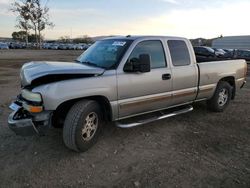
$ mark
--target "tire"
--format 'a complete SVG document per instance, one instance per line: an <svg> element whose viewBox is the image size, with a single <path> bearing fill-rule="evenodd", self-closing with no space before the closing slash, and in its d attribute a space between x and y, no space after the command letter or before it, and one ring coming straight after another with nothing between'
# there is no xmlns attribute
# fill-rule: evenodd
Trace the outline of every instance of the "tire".
<svg viewBox="0 0 250 188"><path fill-rule="evenodd" d="M67 115L64 123L63 134L63 140L66 146L70 149L78 152L82 152L86 151L95 144L101 131L103 122L103 118L100 107L99 106L97 102L89 100L82 100L73 105L69 111Z"/></svg>
<svg viewBox="0 0 250 188"><path fill-rule="evenodd" d="M210 100L207 101L207 105L209 110L215 112L223 112L224 110L228 105L229 104L232 97L232 89L233 89L229 83L224 81L220 81L217 86L217 87L213 96Z"/></svg>

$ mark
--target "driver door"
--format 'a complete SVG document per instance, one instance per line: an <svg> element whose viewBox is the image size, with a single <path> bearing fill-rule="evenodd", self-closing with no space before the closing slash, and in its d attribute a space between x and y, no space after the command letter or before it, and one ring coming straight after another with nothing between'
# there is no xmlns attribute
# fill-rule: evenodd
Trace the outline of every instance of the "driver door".
<svg viewBox="0 0 250 188"><path fill-rule="evenodd" d="M129 57L127 62L129 62L133 59L138 58L142 54L146 54L150 55L151 61L151 71L146 73L132 72L123 72L117 75L118 84L118 103L119 119L137 115L166 108L172 103L172 85L171 70L168 66L166 61L166 57L162 42L159 40L149 40L140 42L136 45Z"/></svg>

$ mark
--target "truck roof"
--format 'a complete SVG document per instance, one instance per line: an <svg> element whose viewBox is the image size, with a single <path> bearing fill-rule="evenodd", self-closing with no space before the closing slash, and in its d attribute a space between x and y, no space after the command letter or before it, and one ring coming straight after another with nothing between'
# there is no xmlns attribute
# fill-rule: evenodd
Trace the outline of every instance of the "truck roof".
<svg viewBox="0 0 250 188"><path fill-rule="evenodd" d="M145 39L161 38L165 38L175 40L187 40L187 39L182 37L168 36L158 36L154 35L156 36L152 35L153 36L147 35L137 35L139 36L135 35L130 35L126 36L122 36L108 37L100 40L116 39L121 40L127 40L131 39L129 40Z"/></svg>

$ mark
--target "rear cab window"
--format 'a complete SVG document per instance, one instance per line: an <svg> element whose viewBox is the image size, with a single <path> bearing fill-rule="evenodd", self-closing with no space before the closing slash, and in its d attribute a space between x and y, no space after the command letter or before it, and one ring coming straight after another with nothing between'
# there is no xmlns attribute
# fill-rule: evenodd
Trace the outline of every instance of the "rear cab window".
<svg viewBox="0 0 250 188"><path fill-rule="evenodd" d="M172 61L173 66L186 66L191 64L191 59L190 55L189 50L185 41L181 40L168 40L168 42L167 43L169 48L170 54Z"/></svg>

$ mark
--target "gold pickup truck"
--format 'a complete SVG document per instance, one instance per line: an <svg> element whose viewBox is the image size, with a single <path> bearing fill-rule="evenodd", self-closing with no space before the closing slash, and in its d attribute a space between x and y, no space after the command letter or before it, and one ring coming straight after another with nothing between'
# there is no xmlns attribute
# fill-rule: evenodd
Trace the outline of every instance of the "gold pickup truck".
<svg viewBox="0 0 250 188"><path fill-rule="evenodd" d="M206 62L197 64L195 55L190 41L184 38L159 36L129 36L125 37L117 37L104 39L96 42L73 63L62 62L31 62L24 65L21 71L22 92L10 106L13 111L10 115L8 121L10 128L19 135L43 134L51 126L63 128L63 137L65 145L69 148L76 151L85 151L95 143L104 122L115 121L117 126L123 128L128 128L180 114L193 110L192 104L198 101L206 100L209 109L216 112L222 112L235 97L237 91L244 86L246 81L247 65L245 60L233 60Z"/></svg>

